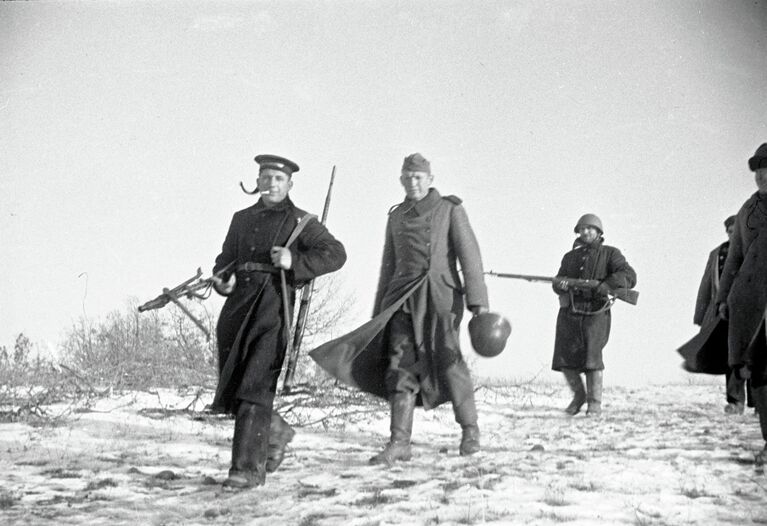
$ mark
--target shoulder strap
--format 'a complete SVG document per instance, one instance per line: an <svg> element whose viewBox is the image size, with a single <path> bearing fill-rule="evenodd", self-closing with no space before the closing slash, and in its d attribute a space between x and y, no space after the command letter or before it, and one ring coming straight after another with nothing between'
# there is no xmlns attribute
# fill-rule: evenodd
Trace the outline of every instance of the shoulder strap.
<svg viewBox="0 0 767 526"><path fill-rule="evenodd" d="M443 198L451 202L456 205L462 204L462 200L458 197L454 195L449 195L447 196L443 196Z"/></svg>
<svg viewBox="0 0 767 526"><path fill-rule="evenodd" d="M308 213L301 217L298 221L295 227L290 236L285 244L286 248L290 246L297 238L308 223L313 219L317 219L316 215Z"/></svg>

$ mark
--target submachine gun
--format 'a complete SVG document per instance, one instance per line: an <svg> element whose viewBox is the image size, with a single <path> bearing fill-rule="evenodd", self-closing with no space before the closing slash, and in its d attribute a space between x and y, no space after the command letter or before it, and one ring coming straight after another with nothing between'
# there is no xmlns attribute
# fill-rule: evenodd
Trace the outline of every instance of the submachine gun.
<svg viewBox="0 0 767 526"><path fill-rule="evenodd" d="M150 310L164 308L168 303L172 302L178 306L184 314L188 316L205 335L208 340L210 340L210 333L207 327L184 306L180 299L184 297L188 299L207 299L210 295L213 284L212 277L206 278L202 278L202 269L198 268L196 274L173 288L163 288L162 293L152 300L145 303L138 307L138 312L144 312ZM218 274L225 273L232 264L231 263L217 273Z"/></svg>
<svg viewBox="0 0 767 526"><path fill-rule="evenodd" d="M580 290L593 290L600 286L603 282L599 280L579 279L558 276L554 277L492 272L494 271L489 271L484 274L497 277L515 279L520 279L532 282L547 282L559 285L565 288ZM633 305L637 305L639 292L635 290L627 288L609 288L608 297L611 305L617 299Z"/></svg>

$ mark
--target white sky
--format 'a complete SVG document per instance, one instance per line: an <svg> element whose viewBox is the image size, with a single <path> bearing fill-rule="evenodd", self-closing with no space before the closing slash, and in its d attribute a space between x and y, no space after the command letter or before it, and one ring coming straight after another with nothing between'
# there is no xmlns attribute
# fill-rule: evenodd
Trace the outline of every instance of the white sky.
<svg viewBox="0 0 767 526"><path fill-rule="evenodd" d="M298 206L320 214L332 165L338 168L328 227L346 246L350 258L340 273L344 288L357 296L355 324L362 322L372 309L387 210L404 195L397 180L402 157L417 150L431 160L438 190L462 197L481 245L486 269L553 276L573 240L572 227L581 213L596 212L604 222L607 243L619 247L639 274L640 305L615 307L612 338L606 349L607 381L625 384L683 379L675 349L696 332L691 320L697 288L709 251L725 239L722 222L756 189L746 161L767 137L767 6L764 1L588 2L293 2L204 2L1 3L0 10L0 272L6 277L0 299L0 344L10 345L21 330L35 342L55 344L79 316L99 317L123 306L130 295L144 301L193 274L199 265L209 273L233 212L253 203L237 184L255 185L255 154L276 152L301 164L292 197ZM487 278L492 308L505 314L514 326L509 346L501 357L472 364L478 375L527 376L550 366L557 302L547 285Z"/></svg>

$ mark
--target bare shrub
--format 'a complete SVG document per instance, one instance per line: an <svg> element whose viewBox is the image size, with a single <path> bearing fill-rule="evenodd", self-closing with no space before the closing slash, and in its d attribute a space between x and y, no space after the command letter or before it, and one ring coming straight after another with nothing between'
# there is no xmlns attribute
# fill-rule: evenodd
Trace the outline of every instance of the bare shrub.
<svg viewBox="0 0 767 526"><path fill-rule="evenodd" d="M301 384L316 383L325 377L325 373L311 358L306 355L308 351L328 340L340 335L340 327L344 326L355 303L354 295L341 293L341 284L339 279L334 275L320 277L314 281L314 291L300 349L300 358L297 364L294 380L294 387ZM298 308L294 311L297 318Z"/></svg>
<svg viewBox="0 0 767 526"><path fill-rule="evenodd" d="M163 310L155 310L140 314L137 310L137 301L130 300L125 311L113 311L102 320L92 321L83 317L70 329L62 346L63 361L69 367L78 372L92 384L120 390L127 389L145 389L153 387L175 387L183 385L210 385L215 379L215 340L208 341L203 333L178 309L172 306ZM208 325L213 334L213 318L201 304L192 304L187 307Z"/></svg>
<svg viewBox="0 0 767 526"><path fill-rule="evenodd" d="M42 357L25 333L20 333L15 340L13 352L9 353L5 347L0 348L0 422L25 421L35 424L53 424L69 414L70 410L68 406L61 408L53 409L51 405L70 400L78 396L78 389L66 372L59 369L48 359Z"/></svg>

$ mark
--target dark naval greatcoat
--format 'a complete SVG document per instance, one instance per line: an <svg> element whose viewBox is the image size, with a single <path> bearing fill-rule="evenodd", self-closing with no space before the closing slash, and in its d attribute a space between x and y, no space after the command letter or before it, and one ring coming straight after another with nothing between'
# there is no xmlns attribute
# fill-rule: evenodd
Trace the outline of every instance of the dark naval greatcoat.
<svg viewBox="0 0 767 526"><path fill-rule="evenodd" d="M488 302L479 247L461 200L453 196L441 197L436 189L431 188L426 196L418 202L406 200L391 210L388 219L382 262L372 319L352 332L322 345L310 353L313 359L332 375L347 384L385 398L389 396L385 379L388 362L386 328L393 315L404 306L412 317L418 360L418 376L420 387L418 402L428 409L452 399L455 395L449 368L463 360L459 343L459 328L465 306L464 296L469 307L487 306ZM462 268L463 284L457 268L457 262Z"/></svg>
<svg viewBox="0 0 767 526"><path fill-rule="evenodd" d="M767 346L765 340L765 310L767 306L767 196L757 192L746 201L737 214L727 259L722 274L716 303L727 302L729 315L729 365L735 369L746 364L752 372L752 387L767 385Z"/></svg>
<svg viewBox="0 0 767 526"><path fill-rule="evenodd" d="M226 280L231 272L236 272L236 287L228 297L221 311L217 326L220 377L217 392L212 406L214 410L230 412L236 410L237 400L271 404L286 351L285 319L279 270L271 265L270 249L274 246L284 246L306 212L294 206L290 198L267 208L260 199L255 205L234 214L220 254L215 260L214 273L231 266L222 276ZM292 268L286 271L288 302L292 309L295 297L295 287L323 274L338 270L346 260L345 249L316 218L309 220L289 248L292 256Z"/></svg>
<svg viewBox="0 0 767 526"><path fill-rule="evenodd" d="M605 304L607 298L592 290L575 290L568 292L558 289L555 283L554 290L560 295L562 305L558 313L552 369L558 371L565 369L573 369L581 372L604 369L602 351L609 338L611 319L610 309L598 312ZM564 255L557 276L601 281L611 288L633 288L636 284L636 273L617 248L605 245L601 238L589 245L576 240L573 249Z"/></svg>

